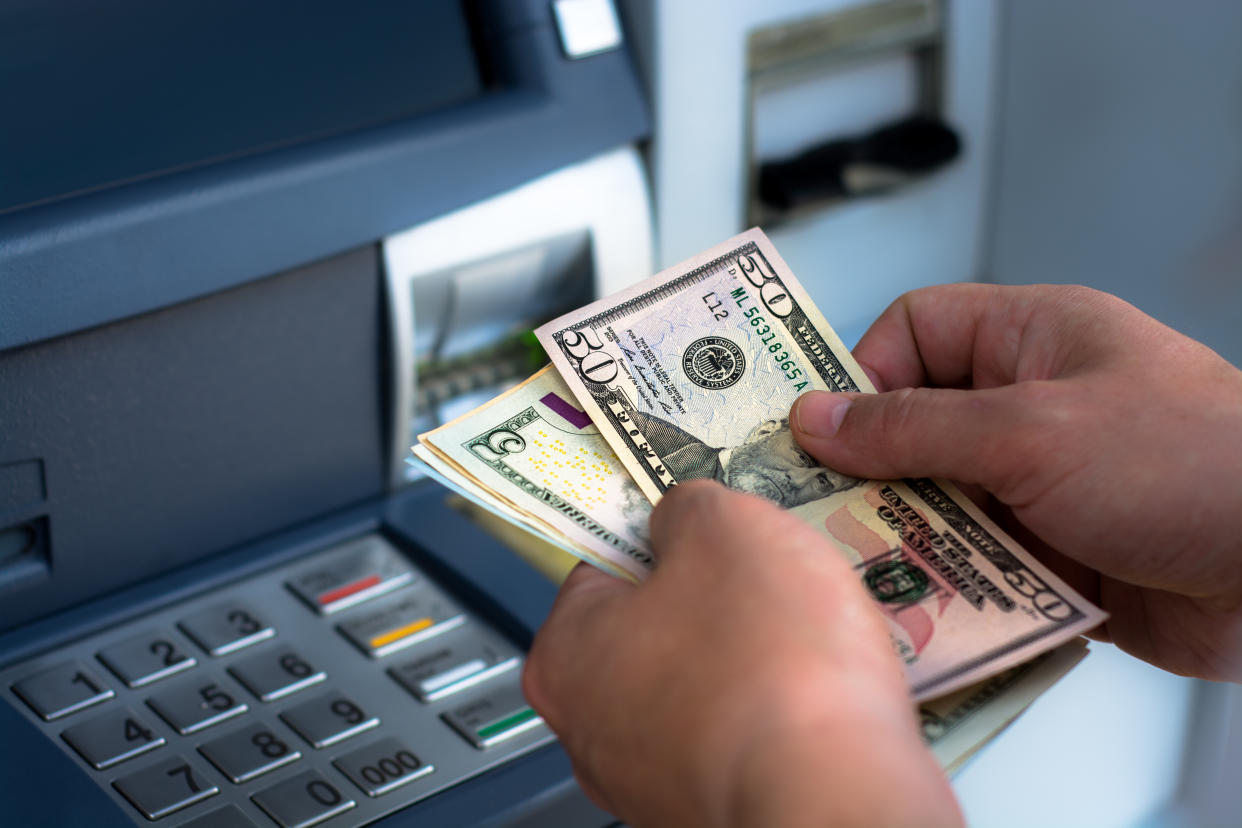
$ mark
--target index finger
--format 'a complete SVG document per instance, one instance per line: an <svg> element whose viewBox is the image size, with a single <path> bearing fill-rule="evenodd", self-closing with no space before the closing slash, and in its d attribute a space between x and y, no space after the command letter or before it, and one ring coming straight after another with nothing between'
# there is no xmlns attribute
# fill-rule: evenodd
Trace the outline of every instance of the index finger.
<svg viewBox="0 0 1242 828"><path fill-rule="evenodd" d="M887 308L862 337L853 354L881 391L920 386L975 387L1011 382L1020 338L1011 335L1025 322L1023 289L969 283L928 287L905 293Z"/></svg>

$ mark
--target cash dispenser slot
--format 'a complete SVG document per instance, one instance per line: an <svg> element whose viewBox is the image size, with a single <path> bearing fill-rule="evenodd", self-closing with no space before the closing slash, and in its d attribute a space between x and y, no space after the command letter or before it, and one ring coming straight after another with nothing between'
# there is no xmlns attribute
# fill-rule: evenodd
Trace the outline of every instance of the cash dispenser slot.
<svg viewBox="0 0 1242 828"><path fill-rule="evenodd" d="M940 0L881 0L751 31L747 45L746 137L747 224L773 227L850 199L896 191L951 162L961 152L961 140L944 116L944 10ZM800 140L774 139L767 133L773 122L788 131L790 124L805 124ZM845 110L862 113L863 123L836 124L836 114ZM869 89L868 101L860 101L849 87Z"/></svg>

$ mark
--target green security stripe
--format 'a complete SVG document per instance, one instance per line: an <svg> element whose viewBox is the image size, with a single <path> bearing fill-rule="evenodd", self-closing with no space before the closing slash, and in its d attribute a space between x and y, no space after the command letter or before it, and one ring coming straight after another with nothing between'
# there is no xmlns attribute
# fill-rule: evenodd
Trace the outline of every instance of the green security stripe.
<svg viewBox="0 0 1242 828"><path fill-rule="evenodd" d="M531 719L537 715L533 709L528 707L521 711L476 731L478 736L482 739L486 739Z"/></svg>

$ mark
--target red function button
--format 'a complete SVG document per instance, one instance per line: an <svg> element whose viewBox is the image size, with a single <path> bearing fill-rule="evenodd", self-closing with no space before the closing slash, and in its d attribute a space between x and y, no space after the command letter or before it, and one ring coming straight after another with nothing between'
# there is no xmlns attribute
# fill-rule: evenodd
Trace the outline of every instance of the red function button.
<svg viewBox="0 0 1242 828"><path fill-rule="evenodd" d="M378 575L370 575L355 582L329 591L320 595L317 602L322 606L330 605L382 583L382 578Z"/></svg>
<svg viewBox="0 0 1242 828"><path fill-rule="evenodd" d="M320 562L294 576L286 585L309 606L321 615L327 615L387 593L413 582L415 574L403 557L382 538L372 536L343 546Z"/></svg>

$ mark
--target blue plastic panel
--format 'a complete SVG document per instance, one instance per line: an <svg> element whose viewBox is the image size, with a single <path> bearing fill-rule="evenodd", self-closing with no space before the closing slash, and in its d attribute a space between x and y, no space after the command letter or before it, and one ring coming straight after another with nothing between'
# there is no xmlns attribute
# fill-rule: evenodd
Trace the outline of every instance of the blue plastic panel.
<svg viewBox="0 0 1242 828"><path fill-rule="evenodd" d="M0 354L0 467L28 470L8 512L0 503L0 531L44 521L47 567L39 579L21 567L0 564L0 630L263 535L383 493L386 481L384 331L381 317L377 251L367 246L334 259L171 308Z"/></svg>

